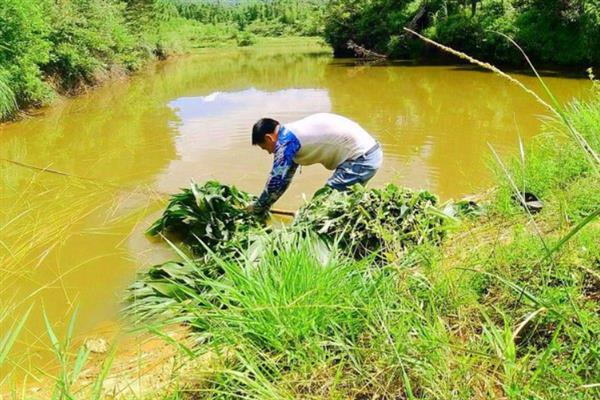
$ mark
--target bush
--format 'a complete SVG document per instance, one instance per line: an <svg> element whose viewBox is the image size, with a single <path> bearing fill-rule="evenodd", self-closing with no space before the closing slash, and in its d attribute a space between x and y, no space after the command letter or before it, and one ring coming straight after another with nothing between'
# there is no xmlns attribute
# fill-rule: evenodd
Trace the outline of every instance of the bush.
<svg viewBox="0 0 600 400"><path fill-rule="evenodd" d="M52 96L52 91L44 81L40 66L44 65L49 61L52 43L46 38L51 30L51 25L47 15L53 8L53 4L50 0L46 1L32 0L0 0L0 62L0 66L3 70L4 81L13 93L20 107L45 104Z"/></svg>
<svg viewBox="0 0 600 400"><path fill-rule="evenodd" d="M49 61L44 67L46 73L58 77L62 88L69 89L80 83L94 84L98 81L98 77L114 68L122 68L133 70L138 68L141 60L141 55L136 47L136 39L127 26L124 14L124 4L111 0L71 0L54 9L51 17L52 29L48 37L53 47Z"/></svg>
<svg viewBox="0 0 600 400"><path fill-rule="evenodd" d="M246 31L245 31L238 33L237 40L237 45L241 47L244 47L252 45L256 43L256 39L253 34L250 33Z"/></svg>

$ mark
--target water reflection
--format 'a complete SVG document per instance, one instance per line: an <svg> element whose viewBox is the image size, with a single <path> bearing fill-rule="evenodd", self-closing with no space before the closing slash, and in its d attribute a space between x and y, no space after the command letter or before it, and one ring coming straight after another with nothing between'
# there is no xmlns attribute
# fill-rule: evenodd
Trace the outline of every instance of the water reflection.
<svg viewBox="0 0 600 400"><path fill-rule="evenodd" d="M162 190L171 190L175 182L181 184L181 177L191 177L199 181L214 177L243 186L253 183L262 183L266 179L270 157L265 153L250 146L250 129L259 117L268 116L281 121L290 121L318 112L328 112L332 109L327 90L321 89L288 89L270 92L251 88L242 91L232 92L216 92L203 96L179 98L169 103L179 120L172 123L178 131L175 141L178 158L171 161L168 167L159 177L158 187Z"/></svg>

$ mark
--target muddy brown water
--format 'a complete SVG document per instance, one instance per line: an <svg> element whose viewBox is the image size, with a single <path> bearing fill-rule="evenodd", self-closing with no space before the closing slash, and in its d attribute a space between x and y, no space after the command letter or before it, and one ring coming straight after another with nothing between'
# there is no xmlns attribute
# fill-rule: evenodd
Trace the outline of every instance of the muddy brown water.
<svg viewBox="0 0 600 400"><path fill-rule="evenodd" d="M42 315L42 308L62 332L71 313L78 307L77 333L83 337L117 318L123 291L142 267L174 257L164 245L151 242L141 234L162 207L160 192L175 192L193 179L199 183L212 178L258 194L264 184L271 160L267 154L250 146L250 128L257 118L270 115L284 123L316 112L336 112L358 121L382 143L385 155L383 167L371 183L375 186L390 182L436 193L443 199L456 198L485 189L491 183L489 142L504 156L517 153L519 135L526 140L539 131L543 108L518 88L489 73L462 66L405 66L398 64L365 65L349 60L334 60L326 50L297 45L261 49L213 50L160 63L128 80L117 81L74 99L63 99L36 115L15 123L0 125L0 157L110 183L106 185L27 169L0 162L0 254L0 307L11 315L2 320L2 335L9 329L11 317L20 317L33 303L33 310L11 356L26 368L37 368L49 359ZM304 167L276 207L294 209L323 184L330 172L319 166ZM587 80L551 76L546 80L561 101L584 95L590 86ZM539 89L534 77L515 75L527 85Z"/></svg>

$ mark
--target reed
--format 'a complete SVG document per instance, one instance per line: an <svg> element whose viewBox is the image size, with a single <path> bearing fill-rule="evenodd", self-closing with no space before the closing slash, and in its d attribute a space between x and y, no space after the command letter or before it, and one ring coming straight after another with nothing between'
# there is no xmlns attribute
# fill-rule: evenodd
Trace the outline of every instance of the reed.
<svg viewBox="0 0 600 400"><path fill-rule="evenodd" d="M13 115L17 109L17 105L16 98L14 93L8 84L6 76L0 68L0 121L7 119Z"/></svg>

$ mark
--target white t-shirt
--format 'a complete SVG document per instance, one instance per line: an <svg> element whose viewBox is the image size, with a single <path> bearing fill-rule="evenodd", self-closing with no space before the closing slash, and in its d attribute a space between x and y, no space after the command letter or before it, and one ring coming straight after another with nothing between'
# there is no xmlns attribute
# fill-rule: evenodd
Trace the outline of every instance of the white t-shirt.
<svg viewBox="0 0 600 400"><path fill-rule="evenodd" d="M375 139L357 123L342 116L330 113L319 113L283 125L297 137L301 146L293 160L300 165L309 165L319 163L329 170L334 170L342 163L348 160L353 160L363 155L376 144Z"/></svg>

